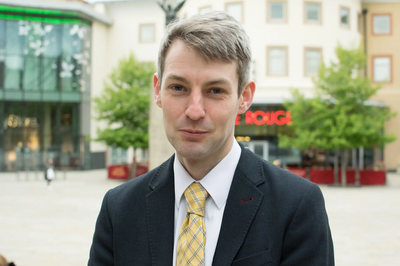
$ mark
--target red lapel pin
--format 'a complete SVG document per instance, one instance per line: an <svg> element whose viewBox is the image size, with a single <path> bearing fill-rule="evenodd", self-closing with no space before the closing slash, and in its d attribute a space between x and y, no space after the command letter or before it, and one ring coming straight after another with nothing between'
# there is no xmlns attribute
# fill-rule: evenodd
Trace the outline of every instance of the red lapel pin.
<svg viewBox="0 0 400 266"><path fill-rule="evenodd" d="M253 197L248 198L240 201L242 202L240 203L249 202L247 201L252 201L253 199Z"/></svg>

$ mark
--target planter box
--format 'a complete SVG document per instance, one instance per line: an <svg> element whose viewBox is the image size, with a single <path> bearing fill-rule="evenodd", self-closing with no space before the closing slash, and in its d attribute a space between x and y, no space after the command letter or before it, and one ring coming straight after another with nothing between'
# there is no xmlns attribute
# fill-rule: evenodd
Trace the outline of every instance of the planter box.
<svg viewBox="0 0 400 266"><path fill-rule="evenodd" d="M332 169L310 169L310 181L317 184L333 184L334 182L334 170ZM339 175L339 181L340 179L340 173Z"/></svg>
<svg viewBox="0 0 400 266"><path fill-rule="evenodd" d="M129 169L128 165L111 165L109 166L108 167L108 178L111 179L129 179Z"/></svg>
<svg viewBox="0 0 400 266"><path fill-rule="evenodd" d="M136 168L136 173L135 177L137 177L148 172L148 164L138 164Z"/></svg>
<svg viewBox="0 0 400 266"><path fill-rule="evenodd" d="M117 179L128 180L130 175L130 172L129 165L111 165L109 166L108 167L108 178L111 179ZM139 176L148 172L148 164L137 164L135 177Z"/></svg>
<svg viewBox="0 0 400 266"><path fill-rule="evenodd" d="M298 167L294 168L295 167L287 169L291 172L304 178L306 178L306 168L296 168Z"/></svg>
<svg viewBox="0 0 400 266"><path fill-rule="evenodd" d="M386 183L386 172L383 170L364 170L360 171L360 184L363 185L385 185ZM355 182L355 170L347 170L346 173L347 180L347 184L354 184ZM341 176L339 173L339 181L341 184Z"/></svg>
<svg viewBox="0 0 400 266"><path fill-rule="evenodd" d="M386 172L383 170L361 170L360 173L360 185L386 185ZM334 184L334 173L333 169L310 169L310 181L317 184ZM346 178L347 182L346 183L350 185L355 183L355 170L346 170ZM305 178L305 168L289 168L288 170L304 178ZM339 168L339 182L341 185L341 172Z"/></svg>

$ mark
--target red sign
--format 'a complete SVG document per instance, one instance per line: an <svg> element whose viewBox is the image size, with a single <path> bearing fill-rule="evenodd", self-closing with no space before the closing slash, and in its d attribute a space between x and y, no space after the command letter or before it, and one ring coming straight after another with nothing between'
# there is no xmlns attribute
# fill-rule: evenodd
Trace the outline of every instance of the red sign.
<svg viewBox="0 0 400 266"><path fill-rule="evenodd" d="M286 111L280 110L273 112L257 110L258 111L252 112L254 111L247 111L245 114L245 121L246 125L265 125L263 124L271 125L275 124L281 126L279 125L291 124L291 113L290 111ZM241 125L240 117L241 116L237 115L235 123L235 125Z"/></svg>
<svg viewBox="0 0 400 266"><path fill-rule="evenodd" d="M129 169L127 165L112 165L108 166L108 177L111 179L128 179L129 177Z"/></svg>

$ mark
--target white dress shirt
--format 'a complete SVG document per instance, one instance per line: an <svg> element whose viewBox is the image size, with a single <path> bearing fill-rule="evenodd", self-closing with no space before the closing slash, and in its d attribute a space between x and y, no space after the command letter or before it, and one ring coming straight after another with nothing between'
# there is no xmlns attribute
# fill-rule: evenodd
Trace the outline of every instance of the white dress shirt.
<svg viewBox="0 0 400 266"><path fill-rule="evenodd" d="M186 200L184 194L184 192L189 185L194 182L199 182L208 192L210 196L206 199L205 210L206 241L205 252L205 266L211 266L213 259L218 239L224 211L226 203L233 177L235 171L241 154L241 148L235 140L230 151L223 160L212 169L204 178L199 181L194 180L184 168L176 156L174 161L175 201L174 239L174 244L173 265L176 266L177 244L179 233L187 212Z"/></svg>

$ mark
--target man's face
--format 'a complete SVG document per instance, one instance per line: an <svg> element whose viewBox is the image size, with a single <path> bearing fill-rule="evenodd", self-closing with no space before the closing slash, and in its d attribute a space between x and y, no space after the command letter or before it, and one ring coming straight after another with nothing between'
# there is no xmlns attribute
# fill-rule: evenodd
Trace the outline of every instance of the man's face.
<svg viewBox="0 0 400 266"><path fill-rule="evenodd" d="M183 41L177 40L172 43L167 53L161 86L156 74L153 81L156 104L163 109L165 130L168 139L175 149L180 160L205 160L218 163L230 151L233 141L235 121L236 115L247 110L252 100L255 86L253 82L244 89L242 95L238 98L238 79L236 71L236 63L214 62L207 62L193 49L187 47Z"/></svg>

